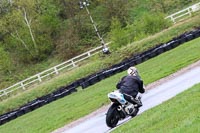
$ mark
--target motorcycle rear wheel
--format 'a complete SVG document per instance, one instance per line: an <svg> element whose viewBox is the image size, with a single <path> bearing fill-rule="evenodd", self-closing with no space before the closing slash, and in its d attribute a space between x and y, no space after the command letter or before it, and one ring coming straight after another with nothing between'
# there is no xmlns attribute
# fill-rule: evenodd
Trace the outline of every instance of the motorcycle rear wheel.
<svg viewBox="0 0 200 133"><path fill-rule="evenodd" d="M112 128L116 126L120 118L119 113L117 109L118 105L114 104L109 108L109 109L106 116L106 122L107 126Z"/></svg>

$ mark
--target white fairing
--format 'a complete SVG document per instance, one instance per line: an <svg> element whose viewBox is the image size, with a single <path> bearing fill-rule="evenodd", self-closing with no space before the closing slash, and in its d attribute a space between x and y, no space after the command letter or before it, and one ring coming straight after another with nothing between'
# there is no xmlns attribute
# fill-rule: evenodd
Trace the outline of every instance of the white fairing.
<svg viewBox="0 0 200 133"><path fill-rule="evenodd" d="M125 105L127 101L125 99L122 93L120 93L117 89L116 91L109 93L108 96L110 98L115 99L120 103L123 105Z"/></svg>

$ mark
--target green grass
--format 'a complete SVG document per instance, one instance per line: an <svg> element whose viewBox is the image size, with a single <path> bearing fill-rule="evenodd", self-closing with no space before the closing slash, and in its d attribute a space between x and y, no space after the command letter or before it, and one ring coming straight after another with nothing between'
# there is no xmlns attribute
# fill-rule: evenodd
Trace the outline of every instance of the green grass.
<svg viewBox="0 0 200 133"><path fill-rule="evenodd" d="M144 133L199 133L200 131L200 100L200 84L198 84L186 91L167 101L162 104L143 113L143 114L136 117L127 123L118 128L113 131L113 133L131 133L135 132Z"/></svg>
<svg viewBox="0 0 200 133"><path fill-rule="evenodd" d="M98 71L114 64L118 63L124 59L129 57L136 53L141 52L150 48L160 43L169 41L172 38L179 35L184 32L192 30L194 26L195 27L200 26L200 19L199 15L196 16L188 20L178 23L170 28L163 31L140 41L135 42L130 44L123 47L117 51L112 51L111 55L107 57L101 57L98 55L89 60L82 62L78 68L71 71L65 72L62 74L52 79L42 83L42 84L32 86L28 88L28 91L22 92L19 94L6 100L0 102L0 114L2 114L17 108L36 98L50 93L55 90L61 86L64 86L80 78L85 77L85 76Z"/></svg>
<svg viewBox="0 0 200 133"><path fill-rule="evenodd" d="M32 133L39 132L43 133L52 131L88 114L94 111L104 105L108 104L109 101L106 94L115 89L115 86L119 79L126 74L126 72L122 72L100 82L84 90L80 90L79 92L68 96L40 108L34 111L16 119L5 124L0 127L0 132L4 133L10 132L17 133L15 132ZM197 61L200 59L200 51L199 53L200 48L199 41L200 43L200 38L184 44L176 48L157 57L147 61L137 66L146 84L150 83L156 80L169 75L184 67ZM17 102L16 100L12 102Z"/></svg>
<svg viewBox="0 0 200 133"><path fill-rule="evenodd" d="M6 88L22 80L38 73L56 65L62 62L57 58L61 58L53 53L48 59L41 62L37 64L27 64L25 65L14 63L18 65L12 66L14 67L11 71L11 73L3 72L0 75L0 89ZM151 4L156 2L156 1L152 2L152 0L144 0L142 1L131 1L127 2L131 4L126 8L128 9L127 13L130 14L126 18L127 23L131 24L134 21L141 18L144 14L145 13L153 12L153 9L155 12L155 9L159 9L161 7L158 5L153 5ZM97 14L93 16L95 21L97 22L100 27L101 31L108 31L108 29L103 29L108 26L109 26L108 22L106 25L105 20L106 22L111 21L106 19L106 17L102 17L101 15L104 11L105 10L103 5L99 3L100 5L95 8L93 8L97 5L92 5L91 12L93 14ZM170 14L173 13L182 9L186 6L187 7L192 4L197 3L198 0L195 0L173 4L172 0L168 1L170 2L164 2L169 9L164 13ZM97 46L99 44L99 40L96 40L96 44ZM62 37L62 32L66 31L63 29L60 34ZM62 38L61 36L61 40L65 39L64 34ZM109 38L109 36L105 35L104 38ZM93 30L91 25L87 25L92 29ZM89 23L89 19L85 19L88 21ZM66 24L62 25L66 27ZM92 42L94 46L95 42ZM94 35L93 39L96 38ZM97 8L102 8L100 9L95 9ZM85 41L90 41L86 39ZM80 47L80 49L82 49L83 50L84 49ZM162 0L157 1L157 2L161 1ZM17 61L12 60L15 62ZM132 17L132 19L129 18ZM101 22L104 21L103 23Z"/></svg>

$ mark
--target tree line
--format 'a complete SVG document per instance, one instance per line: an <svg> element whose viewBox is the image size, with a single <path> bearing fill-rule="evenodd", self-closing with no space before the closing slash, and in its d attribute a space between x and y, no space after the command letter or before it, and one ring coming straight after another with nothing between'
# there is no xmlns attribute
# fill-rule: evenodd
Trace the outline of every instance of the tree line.
<svg viewBox="0 0 200 133"><path fill-rule="evenodd" d="M1 54L0 63L0 82L8 80L5 75L11 75L16 74L21 66L28 66L40 63L50 58L54 58L55 57L62 61L66 60L91 48L100 45L98 38L96 35L86 11L79 8L79 0L61 0L57 1L53 0L0 0L0 56ZM114 41L113 47L117 48L128 43L145 37L169 26L169 24L164 21L163 17L176 9L181 9L185 5L189 5L198 1L199 0L170 0L166 1L160 0L145 0L141 1L137 0L89 0L90 4L89 9L101 34L102 34L104 38Z"/></svg>

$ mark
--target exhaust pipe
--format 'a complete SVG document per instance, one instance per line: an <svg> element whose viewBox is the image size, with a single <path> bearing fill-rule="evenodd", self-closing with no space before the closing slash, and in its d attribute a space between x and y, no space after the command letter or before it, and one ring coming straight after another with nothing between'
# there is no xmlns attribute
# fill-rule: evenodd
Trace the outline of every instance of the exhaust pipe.
<svg viewBox="0 0 200 133"><path fill-rule="evenodd" d="M118 106L117 110L118 110L121 118L124 119L126 117L126 113L124 109L123 110L122 106Z"/></svg>
<svg viewBox="0 0 200 133"><path fill-rule="evenodd" d="M121 111L122 109L121 105L120 107L119 105L117 108L118 111Z"/></svg>

